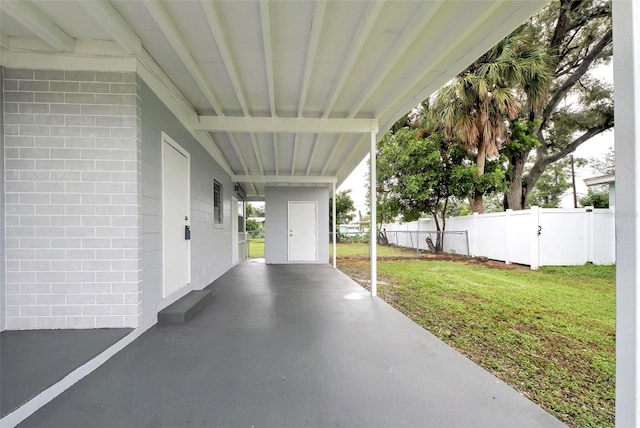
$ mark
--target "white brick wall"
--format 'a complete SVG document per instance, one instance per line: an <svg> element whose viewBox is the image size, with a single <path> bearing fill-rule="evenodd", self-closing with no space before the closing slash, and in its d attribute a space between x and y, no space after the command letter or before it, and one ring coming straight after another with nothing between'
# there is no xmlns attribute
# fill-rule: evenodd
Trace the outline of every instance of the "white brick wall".
<svg viewBox="0 0 640 428"><path fill-rule="evenodd" d="M4 74L5 188L7 281L6 288L6 329L132 327L138 326L141 307L141 112L135 73L111 72L6 69Z"/></svg>

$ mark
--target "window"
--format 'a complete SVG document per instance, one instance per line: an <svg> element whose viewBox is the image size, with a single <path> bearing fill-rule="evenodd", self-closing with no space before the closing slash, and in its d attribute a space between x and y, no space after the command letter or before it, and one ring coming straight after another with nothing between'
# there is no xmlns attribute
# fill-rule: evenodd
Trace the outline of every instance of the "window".
<svg viewBox="0 0 640 428"><path fill-rule="evenodd" d="M223 193L222 185L214 179L214 224L219 225L223 225L223 206L222 201L223 197Z"/></svg>

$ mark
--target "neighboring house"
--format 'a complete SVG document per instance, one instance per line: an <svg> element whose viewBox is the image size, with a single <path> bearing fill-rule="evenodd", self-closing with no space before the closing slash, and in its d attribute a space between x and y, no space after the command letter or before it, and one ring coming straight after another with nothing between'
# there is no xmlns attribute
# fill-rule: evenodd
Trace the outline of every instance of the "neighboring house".
<svg viewBox="0 0 640 428"><path fill-rule="evenodd" d="M608 184L609 198L609 208L615 208L615 175L607 175L603 176L600 176L583 179L587 187L595 186L600 185L604 185Z"/></svg>

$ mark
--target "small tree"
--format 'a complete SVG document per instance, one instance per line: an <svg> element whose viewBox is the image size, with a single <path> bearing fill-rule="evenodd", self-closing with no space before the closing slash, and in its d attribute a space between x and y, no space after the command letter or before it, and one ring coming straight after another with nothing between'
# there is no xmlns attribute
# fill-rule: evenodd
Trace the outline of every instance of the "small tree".
<svg viewBox="0 0 640 428"><path fill-rule="evenodd" d="M355 216L355 207L354 202L350 195L352 189L336 192L336 225L345 224L351 222ZM329 224L330 232L333 232L333 198L329 197Z"/></svg>
<svg viewBox="0 0 640 428"><path fill-rule="evenodd" d="M412 221L418 219L422 213L427 213L433 217L438 231L444 230L449 204L455 197L466 198L475 187L476 181L475 166L471 164L461 144L448 141L439 133L432 133L424 138L419 139L421 132L407 128L401 128L394 133L388 132L379 143L377 157L377 192L379 197L379 210L387 215L394 218L401 214L404 221ZM442 251L442 241L439 236L436 243L436 251Z"/></svg>

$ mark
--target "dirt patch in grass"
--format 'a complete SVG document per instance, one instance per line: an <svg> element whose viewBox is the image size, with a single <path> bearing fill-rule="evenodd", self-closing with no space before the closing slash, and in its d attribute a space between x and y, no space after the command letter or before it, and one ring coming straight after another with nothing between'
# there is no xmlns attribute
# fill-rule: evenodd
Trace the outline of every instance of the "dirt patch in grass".
<svg viewBox="0 0 640 428"><path fill-rule="evenodd" d="M378 262L385 262L407 260L442 261L452 261L469 265L482 266L495 269L512 270L530 270L529 266L518 264L507 264L503 262L480 257L471 257L454 254L443 254L421 253L420 254L397 256L377 256ZM339 260L347 263L352 262L359 262L364 260L368 260L368 256L348 256L346 257L339 257Z"/></svg>

